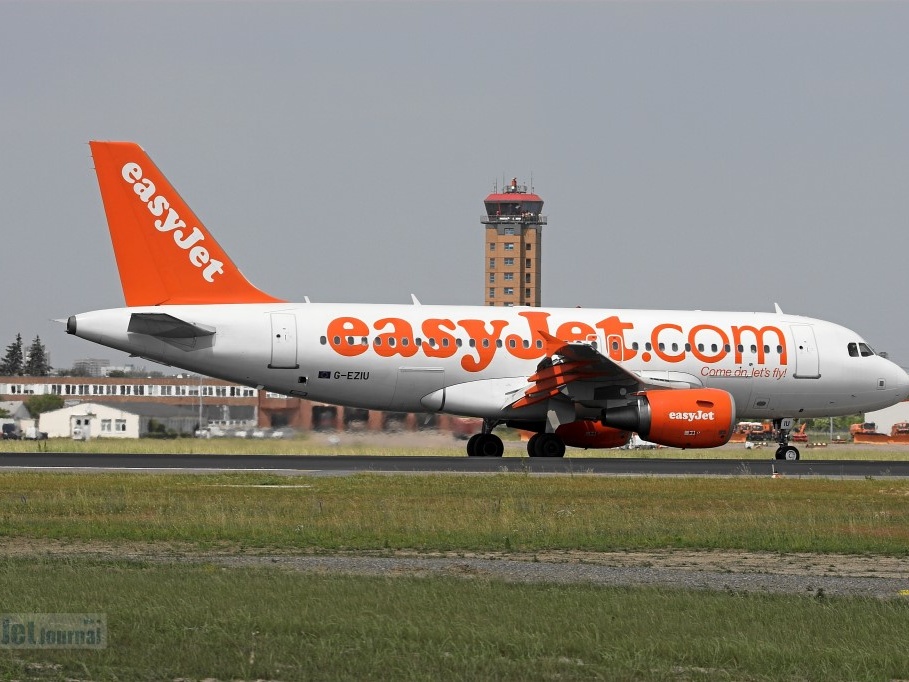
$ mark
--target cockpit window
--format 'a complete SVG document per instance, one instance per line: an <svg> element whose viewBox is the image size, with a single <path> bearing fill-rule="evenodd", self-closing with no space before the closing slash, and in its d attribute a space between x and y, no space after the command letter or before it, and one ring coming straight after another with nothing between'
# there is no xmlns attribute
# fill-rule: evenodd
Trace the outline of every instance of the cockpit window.
<svg viewBox="0 0 909 682"><path fill-rule="evenodd" d="M848 344L848 352L850 357L865 357L874 356L875 354L874 350L864 342L859 342L857 343L853 342Z"/></svg>

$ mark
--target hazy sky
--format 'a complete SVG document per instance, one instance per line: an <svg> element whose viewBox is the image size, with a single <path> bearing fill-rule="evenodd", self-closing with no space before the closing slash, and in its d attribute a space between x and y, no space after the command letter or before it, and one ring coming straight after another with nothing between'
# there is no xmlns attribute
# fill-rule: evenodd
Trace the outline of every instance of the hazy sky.
<svg viewBox="0 0 909 682"><path fill-rule="evenodd" d="M51 319L124 304L88 148L89 139L130 139L144 147L253 283L276 296L293 300L408 303L412 291L425 303L483 304L483 199L503 177L531 182L545 201L543 303L548 306L692 309L783 310L843 323L902 365L909 365L905 294L909 205L909 3L895 2L248 2L0 2L0 167L3 293L0 351L21 331L26 344L39 333L58 368L84 357L107 357L120 364L126 357L70 336Z"/></svg>

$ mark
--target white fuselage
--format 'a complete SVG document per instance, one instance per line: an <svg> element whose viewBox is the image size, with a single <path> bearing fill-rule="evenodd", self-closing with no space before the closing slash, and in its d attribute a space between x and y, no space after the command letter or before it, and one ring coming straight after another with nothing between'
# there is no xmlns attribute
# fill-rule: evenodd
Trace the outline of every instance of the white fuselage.
<svg viewBox="0 0 909 682"><path fill-rule="evenodd" d="M589 343L630 373L676 387L706 387L727 390L733 397L738 418L815 417L852 414L881 408L909 398L909 378L903 370L880 355L855 353L855 347L867 348L857 333L828 322L786 314L683 311L458 307L450 306L288 303L180 305L102 310L73 316L71 333L91 341L172 366L315 401L379 410L442 412L495 419L538 419L545 415L545 403L518 408L509 407L523 392L545 354L545 337ZM216 330L213 335L173 339L127 331L132 313L166 313L189 323ZM604 401L582 394L587 388L582 383L572 387L580 416L596 417Z"/></svg>

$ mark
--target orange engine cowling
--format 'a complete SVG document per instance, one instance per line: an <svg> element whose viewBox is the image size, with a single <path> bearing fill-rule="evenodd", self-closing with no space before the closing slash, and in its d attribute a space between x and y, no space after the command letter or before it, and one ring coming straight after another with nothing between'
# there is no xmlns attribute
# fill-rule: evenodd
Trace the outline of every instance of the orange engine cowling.
<svg viewBox="0 0 909 682"><path fill-rule="evenodd" d="M555 434L561 438L565 445L580 448L597 449L621 447L627 443L631 436L630 432L610 427L593 420L579 420L574 422L563 424L556 429Z"/></svg>
<svg viewBox="0 0 909 682"><path fill-rule="evenodd" d="M733 432L735 417L735 405L733 397L728 392L717 389L703 388L702 389L654 390L639 394L636 401L622 407L604 410L601 420L605 426L637 432L644 439L658 444L681 448L707 448L721 446L728 442Z"/></svg>

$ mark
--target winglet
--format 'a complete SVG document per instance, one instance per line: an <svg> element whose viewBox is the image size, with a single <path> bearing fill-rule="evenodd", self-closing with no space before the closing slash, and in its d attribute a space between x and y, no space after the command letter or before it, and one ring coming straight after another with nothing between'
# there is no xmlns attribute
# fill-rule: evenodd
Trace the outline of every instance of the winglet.
<svg viewBox="0 0 909 682"><path fill-rule="evenodd" d="M774 305L776 314L780 315L784 314L778 303L775 302Z"/></svg>
<svg viewBox="0 0 909 682"><path fill-rule="evenodd" d="M558 352L558 350L565 346L567 342L561 340L544 331L540 330L538 333L543 339L545 343L545 354L550 357Z"/></svg>
<svg viewBox="0 0 909 682"><path fill-rule="evenodd" d="M257 303L281 301L257 289L243 275L140 146L132 142L113 142L91 141L90 145L127 306L174 304Z"/></svg>

